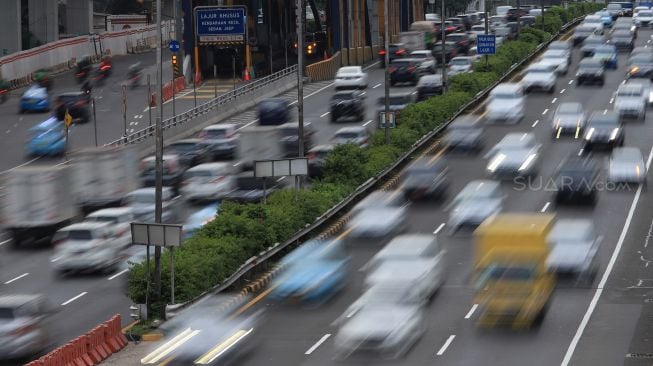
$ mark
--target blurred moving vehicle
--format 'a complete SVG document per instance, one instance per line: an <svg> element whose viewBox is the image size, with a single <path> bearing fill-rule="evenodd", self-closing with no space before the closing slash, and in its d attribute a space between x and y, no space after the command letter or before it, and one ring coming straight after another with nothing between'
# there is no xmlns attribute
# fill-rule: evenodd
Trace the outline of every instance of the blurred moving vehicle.
<svg viewBox="0 0 653 366"><path fill-rule="evenodd" d="M139 86L141 81L142 67L141 63L137 61L137 63L130 65L128 69L127 80L131 89Z"/></svg>
<svg viewBox="0 0 653 366"><path fill-rule="evenodd" d="M62 156L66 150L66 137L65 126L63 122L57 120L55 117L51 117L46 120L29 129L28 134L28 140L26 144L26 152L27 156Z"/></svg>
<svg viewBox="0 0 653 366"><path fill-rule="evenodd" d="M581 24L575 28L572 37L572 41L574 46L580 45L585 39L591 35L597 34L595 27L587 25Z"/></svg>
<svg viewBox="0 0 653 366"><path fill-rule="evenodd" d="M268 125L280 125L289 122L292 108L288 100L281 98L268 98L258 103L257 108L259 124L263 126Z"/></svg>
<svg viewBox="0 0 653 366"><path fill-rule="evenodd" d="M633 147L622 147L613 149L608 166L608 170L607 181L614 183L627 183L646 184L647 180L647 170L644 158L639 148Z"/></svg>
<svg viewBox="0 0 653 366"><path fill-rule="evenodd" d="M210 146L202 139L193 138L191 139L184 139L175 141L164 148L164 155L176 155L179 163L183 167L187 169L194 166L204 163L212 162L212 154L210 150Z"/></svg>
<svg viewBox="0 0 653 366"><path fill-rule="evenodd" d="M427 99L430 97L438 95L442 95L444 87L441 75L423 75L419 80L417 84L417 101L422 101Z"/></svg>
<svg viewBox="0 0 653 366"><path fill-rule="evenodd" d="M513 123L517 123L524 117L524 108L525 100L523 87L518 83L502 83L495 87L489 94L489 101L486 107L486 119L490 122L505 121Z"/></svg>
<svg viewBox="0 0 653 366"><path fill-rule="evenodd" d="M540 157L541 144L537 143L532 133L509 133L494 147L483 157L490 158L487 164L487 172L491 177L502 179L520 177L531 177L537 174L538 164Z"/></svg>
<svg viewBox="0 0 653 366"><path fill-rule="evenodd" d="M567 50L561 49L550 49L545 51L540 58L540 61L543 63L553 64L557 75L567 75L569 66L571 63L571 52Z"/></svg>
<svg viewBox="0 0 653 366"><path fill-rule="evenodd" d="M212 155L212 160L226 159L231 160L235 159L238 149L240 135L238 134L237 125L228 123L226 124L216 124L208 126L201 130L197 137L201 139L207 144Z"/></svg>
<svg viewBox="0 0 653 366"><path fill-rule="evenodd" d="M445 131L444 142L449 149L467 151L479 151L482 147L482 136L483 128L479 122L480 118L476 116L467 114L458 117L447 126Z"/></svg>
<svg viewBox="0 0 653 366"><path fill-rule="evenodd" d="M41 86L39 87L45 88L49 91L51 90L53 85L53 81L49 70L45 69L39 69L33 74L33 78L37 85Z"/></svg>
<svg viewBox="0 0 653 366"><path fill-rule="evenodd" d="M163 186L171 187L176 194L180 190L183 179L183 173L185 172L186 168L180 165L179 158L175 155L164 154L162 158L162 164ZM140 164L140 177L143 187L153 187L155 184L155 172L156 164L154 155L142 160Z"/></svg>
<svg viewBox="0 0 653 366"><path fill-rule="evenodd" d="M354 314L341 324L334 338L335 356L336 360L344 360L357 351L371 351L381 353L384 357L394 359L401 357L416 343L425 331L423 310L420 306L411 304L396 304L392 303L378 304L369 303L357 310Z"/></svg>
<svg viewBox="0 0 653 366"><path fill-rule="evenodd" d="M158 365L164 362L168 365L237 365L246 356L257 349L257 335L261 326L261 321L264 313L262 310L237 312L236 309L244 306L252 299L247 296L240 298L236 295L226 294L208 296L189 306L187 310L166 321L161 327L167 336L161 343L157 343L152 346L151 352L140 360L140 365Z"/></svg>
<svg viewBox="0 0 653 366"><path fill-rule="evenodd" d="M431 157L427 156L422 158L417 159L406 168L402 174L402 181L401 185L405 198L412 201L427 200L442 200L444 197L449 184L448 175L448 169L444 163L440 160L433 161Z"/></svg>
<svg viewBox="0 0 653 366"><path fill-rule="evenodd" d="M354 117L354 120L361 121L365 119L365 95L358 91L354 90L355 91L341 91L337 92L331 97L330 106L330 122L337 122L341 117Z"/></svg>
<svg viewBox="0 0 653 366"><path fill-rule="evenodd" d="M550 251L547 262L548 269L557 275L558 279L562 277L572 277L577 281L582 282L588 285L592 284L599 270L599 264L597 256L603 237L595 235L595 229L592 221L587 219L560 219L554 225L547 239L550 247Z"/></svg>
<svg viewBox="0 0 653 366"><path fill-rule="evenodd" d="M604 64L606 68L613 69L617 69L618 67L617 48L613 45L602 45L594 48L593 55L592 57L600 61Z"/></svg>
<svg viewBox="0 0 653 366"><path fill-rule="evenodd" d="M620 37L630 36L631 39L637 39L637 27L631 22L621 22L617 21L612 29L612 38L614 42L615 36Z"/></svg>
<svg viewBox="0 0 653 366"><path fill-rule="evenodd" d="M595 204L599 170L598 165L592 160L588 158L581 158L574 155L564 160L557 169L555 181L555 186L556 190L554 200L555 204L567 204L577 202L585 202L591 204Z"/></svg>
<svg viewBox="0 0 653 366"><path fill-rule="evenodd" d="M236 175L235 178L236 181L234 190L228 193L223 196L223 201L232 201L244 203L257 203L261 201L272 193L280 188L280 181L273 178L256 178L250 170Z"/></svg>
<svg viewBox="0 0 653 366"><path fill-rule="evenodd" d="M627 80L626 85L639 85L643 88L646 101L647 107L653 106L653 83L650 79L638 78L632 78Z"/></svg>
<svg viewBox="0 0 653 366"><path fill-rule="evenodd" d="M27 89L22 96L19 105L19 113L32 112L46 112L50 110L51 106L50 97L48 94L47 89L38 85L34 84Z"/></svg>
<svg viewBox="0 0 653 366"><path fill-rule="evenodd" d="M449 63L448 69L447 71L450 76L454 76L463 73L469 73L473 71L473 63L474 59L472 57L464 56L459 56L451 59Z"/></svg>
<svg viewBox="0 0 653 366"><path fill-rule="evenodd" d="M106 223L108 224L111 235L117 238L124 238L128 236L127 240L131 243L131 224L134 220L134 215L130 207L117 207L113 208L102 209L91 213L85 217L84 222Z"/></svg>
<svg viewBox="0 0 653 366"><path fill-rule="evenodd" d="M547 239L554 222L554 215L546 214L512 213L514 214L501 214L484 221L474 233L475 253L473 277L476 291L473 302L479 306L477 325L481 327L489 327L506 325L514 329L528 328L540 325L544 319L555 287L555 277L549 270L547 263L550 251Z"/></svg>
<svg viewBox="0 0 653 366"><path fill-rule="evenodd" d="M632 34L629 30L618 30L613 33L612 37L611 42L616 48L619 51L623 50L628 51L633 51L635 43L634 38Z"/></svg>
<svg viewBox="0 0 653 366"><path fill-rule="evenodd" d="M608 3L606 9L609 13L612 19L613 20L615 20L619 17L624 15L622 9L621 5L617 3Z"/></svg>
<svg viewBox="0 0 653 366"><path fill-rule="evenodd" d="M603 86L605 82L605 70L604 66L602 62L598 60L590 58L583 58L579 63L576 75L577 81L577 85L580 86L588 83L593 84L597 83L601 86Z"/></svg>
<svg viewBox="0 0 653 366"><path fill-rule="evenodd" d="M562 136L569 134L574 135L575 140L581 136L584 130L587 119L586 113L581 103L573 102L566 102L560 104L557 108L553 116L552 125L553 129L552 134L553 138L558 139Z"/></svg>
<svg viewBox="0 0 653 366"><path fill-rule="evenodd" d="M245 171L254 169L254 161L261 160L282 159L285 153L280 142L280 136L279 125L273 125L271 126L251 126L248 128L239 130L239 141L237 155L239 160L237 164Z"/></svg>
<svg viewBox="0 0 653 366"><path fill-rule="evenodd" d="M411 93L393 93L391 92L389 96L389 110L395 113L395 121L398 121L398 116L402 110L406 108L409 105L413 103L413 98ZM385 112L385 96L377 98L377 116L379 116L381 112ZM380 124L380 117L379 122Z"/></svg>
<svg viewBox="0 0 653 366"><path fill-rule="evenodd" d="M350 213L352 216L356 214L361 211L369 209L389 207L400 207L404 205L405 201L403 196L396 191L382 191L378 190L373 192L368 195L353 207L350 211Z"/></svg>
<svg viewBox="0 0 653 366"><path fill-rule="evenodd" d="M587 15L584 19L582 24L591 27L599 34L604 34L604 31L605 25L604 21L600 15Z"/></svg>
<svg viewBox="0 0 653 366"><path fill-rule="evenodd" d="M205 225L212 221L217 217L219 208L220 207L219 203L215 202L210 204L191 214L187 219L183 225L183 238L187 239L191 237L199 230Z"/></svg>
<svg viewBox="0 0 653 366"><path fill-rule="evenodd" d="M638 28L649 27L653 21L653 11L649 10L641 10L632 18L634 18L634 22L635 24Z"/></svg>
<svg viewBox="0 0 653 366"><path fill-rule="evenodd" d="M444 50L445 65L451 62L449 61L458 55L458 52L455 43L451 41L446 41L443 47L442 42L438 42L433 46L432 53L436 61L438 66L442 66L443 51Z"/></svg>
<svg viewBox="0 0 653 366"><path fill-rule="evenodd" d="M624 129L619 121L619 117L617 113L610 111L606 113L596 112L592 113L590 117L583 147L585 153L597 148L603 147L611 149L617 146L623 146L625 138Z"/></svg>
<svg viewBox="0 0 653 366"><path fill-rule="evenodd" d="M428 74L432 74L436 72L437 62L433 56L432 50L415 50L410 53L409 58L413 59L417 59L421 60L421 64L418 67L418 71L420 71L423 75Z"/></svg>
<svg viewBox="0 0 653 366"><path fill-rule="evenodd" d="M81 123L85 123L89 121L91 113L90 106L90 98L85 92L68 92L58 95L55 101L55 115L59 121L63 121L67 111L70 114L74 121L77 121Z"/></svg>
<svg viewBox="0 0 653 366"><path fill-rule="evenodd" d="M347 66L345 67L340 67L336 73L334 84L336 90L347 88L366 89L368 85L368 77L366 73L361 66Z"/></svg>
<svg viewBox="0 0 653 366"><path fill-rule="evenodd" d="M84 54L77 63L76 66L75 78L78 83L82 83L83 81L87 79L92 69L92 65L93 63L90 56Z"/></svg>
<svg viewBox="0 0 653 366"><path fill-rule="evenodd" d="M389 46L389 52L388 56L390 62L398 58L406 57L408 52L405 44L401 43L390 43ZM380 65L383 69L385 66L385 57L386 51L382 48L379 52Z"/></svg>
<svg viewBox="0 0 653 366"><path fill-rule="evenodd" d="M12 245L16 248L24 244L36 244L40 241L48 245L53 234L62 227L69 225L78 214L71 189L71 176L69 166L30 166L20 167L7 171L3 177L3 188L2 203L0 207L3 230L12 238Z"/></svg>
<svg viewBox="0 0 653 366"><path fill-rule="evenodd" d="M129 193L124 199L124 204L132 210L136 221L143 222L155 222L155 188L149 187L139 189ZM172 188L168 187L163 187L162 194L162 223L176 223L179 217L178 197L174 197Z"/></svg>
<svg viewBox="0 0 653 366"><path fill-rule="evenodd" d="M338 240L328 241L312 240L296 249L281 260L280 267L284 269L282 274L274 280L271 286L272 290L271 297L277 301L295 301L307 304L316 305L323 304L345 287L349 270L350 258L345 249L344 243Z"/></svg>
<svg viewBox="0 0 653 366"><path fill-rule="evenodd" d="M456 48L458 54L467 54L472 44L469 37L466 33L454 33L447 35L446 40L453 42Z"/></svg>
<svg viewBox="0 0 653 366"><path fill-rule="evenodd" d="M607 40L604 36L600 35L591 35L585 39L581 48L581 57L593 57L596 48L606 45Z"/></svg>
<svg viewBox="0 0 653 366"><path fill-rule="evenodd" d="M599 16L603 22L604 28L611 28L613 24L613 20L612 15L609 11L602 10L604 11L599 11L594 14Z"/></svg>
<svg viewBox="0 0 653 366"><path fill-rule="evenodd" d="M363 148L367 147L369 144L369 140L370 136L368 130L363 126L353 126L351 127L344 127L337 130L331 140L334 145L345 144L351 143L360 147Z"/></svg>
<svg viewBox="0 0 653 366"><path fill-rule="evenodd" d="M635 118L644 121L646 117L646 111L649 99L649 95L646 95L642 85L622 84L618 88L615 94L614 101L614 111L618 114L620 119L627 118Z"/></svg>
<svg viewBox="0 0 653 366"><path fill-rule="evenodd" d="M429 234L410 233L396 236L387 244L365 265L364 269L369 272L386 262L409 260L418 259L430 260L443 263L446 251L435 235ZM381 287L385 286L396 287L413 288L405 284L395 283L393 284L390 280L371 287ZM412 289L410 292L415 293Z"/></svg>
<svg viewBox="0 0 653 366"><path fill-rule="evenodd" d="M110 273L116 270L123 258L123 251L131 245L131 235L115 236L114 230L108 222L83 222L68 226L59 230L53 237L54 251L51 258L52 267L60 276L73 272L97 272Z"/></svg>
<svg viewBox="0 0 653 366"><path fill-rule="evenodd" d="M527 67L525 74L522 79L521 83L526 93L535 90L545 91L550 94L555 93L557 65L540 61Z"/></svg>
<svg viewBox="0 0 653 366"><path fill-rule="evenodd" d="M369 271L365 279L365 288L369 289L378 286L390 285L396 287L403 286L407 288L411 288L420 302L428 302L433 298L437 291L443 284L445 280L445 252L441 251L439 254L428 257L411 257L397 258L377 262Z"/></svg>
<svg viewBox="0 0 653 366"><path fill-rule="evenodd" d="M318 178L323 177L326 166L326 160L327 156L330 152L334 150L335 146L332 144L325 144L316 146L309 150L307 154L308 162L308 169L309 177L314 178Z"/></svg>
<svg viewBox="0 0 653 366"><path fill-rule="evenodd" d="M191 202L211 200L218 200L235 189L235 180L232 174L232 163L204 163L189 169L184 173L181 193L184 199Z"/></svg>
<svg viewBox="0 0 653 366"><path fill-rule="evenodd" d="M429 74L428 70L418 68L422 63L421 59L405 58L397 59L391 62L389 67L390 79L390 85L393 86L398 83L410 83L415 86L418 82L420 77L424 75Z"/></svg>
<svg viewBox="0 0 653 366"><path fill-rule="evenodd" d="M55 308L42 295L32 294L5 294L0 295L0 340L0 361L7 361L14 362L21 359L30 358L47 352L54 344L49 334L56 329L50 329L47 323L47 317L55 312Z"/></svg>
<svg viewBox="0 0 653 366"><path fill-rule="evenodd" d="M390 236L404 232L407 227L405 207L379 206L360 210L353 215L351 220L347 224L347 229L349 232L349 239L371 239L375 240L384 239L389 239Z"/></svg>
<svg viewBox="0 0 653 366"><path fill-rule="evenodd" d="M289 122L278 127L279 139L279 144L281 145L282 153L282 157L289 158L298 156L299 146L299 122ZM303 131L304 151L311 149L314 145L314 140L316 132L311 123L304 120Z"/></svg>
<svg viewBox="0 0 653 366"><path fill-rule="evenodd" d="M480 224L489 217L499 213L502 210L503 200L505 196L502 192L499 182L488 180L475 180L468 183L454 198L447 208L451 210L447 224L450 236L454 234L463 226L476 226Z"/></svg>

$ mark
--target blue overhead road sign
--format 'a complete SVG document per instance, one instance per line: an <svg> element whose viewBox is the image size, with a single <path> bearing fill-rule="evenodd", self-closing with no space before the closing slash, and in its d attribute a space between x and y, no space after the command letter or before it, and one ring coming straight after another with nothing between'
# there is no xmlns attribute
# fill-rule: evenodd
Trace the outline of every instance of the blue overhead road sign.
<svg viewBox="0 0 653 366"><path fill-rule="evenodd" d="M200 42L225 43L244 43L246 38L246 27L247 23L245 7L240 6L224 7L206 6L208 7L196 7L196 34Z"/></svg>
<svg viewBox="0 0 653 366"><path fill-rule="evenodd" d="M179 42L175 40L171 40L169 44L169 48L171 52L178 52L180 48L180 46Z"/></svg>
<svg viewBox="0 0 653 366"><path fill-rule="evenodd" d="M492 34L492 35L479 34L477 37L477 55L491 55L496 53L496 36Z"/></svg>

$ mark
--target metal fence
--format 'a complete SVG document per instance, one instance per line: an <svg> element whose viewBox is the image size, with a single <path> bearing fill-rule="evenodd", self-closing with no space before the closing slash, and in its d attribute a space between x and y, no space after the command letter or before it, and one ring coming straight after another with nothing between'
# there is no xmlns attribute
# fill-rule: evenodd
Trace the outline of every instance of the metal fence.
<svg viewBox="0 0 653 366"><path fill-rule="evenodd" d="M185 112L166 119L162 121L162 126L163 130L182 125L198 117L213 111L219 107L223 108L228 107L239 102L244 97L251 97L264 88L266 88L272 84L292 78L296 78L297 68L296 64L275 73L259 79L221 95ZM109 146L115 146L139 143L144 141L150 137L154 137L155 125L151 125L107 144Z"/></svg>

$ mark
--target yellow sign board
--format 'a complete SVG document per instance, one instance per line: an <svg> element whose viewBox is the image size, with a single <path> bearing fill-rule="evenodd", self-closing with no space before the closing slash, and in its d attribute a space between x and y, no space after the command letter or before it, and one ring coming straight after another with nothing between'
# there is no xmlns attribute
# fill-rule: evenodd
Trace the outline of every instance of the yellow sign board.
<svg viewBox="0 0 653 366"><path fill-rule="evenodd" d="M69 114L68 110L66 110L64 118L64 122L66 126L66 128L69 128L71 126L73 119L71 115Z"/></svg>

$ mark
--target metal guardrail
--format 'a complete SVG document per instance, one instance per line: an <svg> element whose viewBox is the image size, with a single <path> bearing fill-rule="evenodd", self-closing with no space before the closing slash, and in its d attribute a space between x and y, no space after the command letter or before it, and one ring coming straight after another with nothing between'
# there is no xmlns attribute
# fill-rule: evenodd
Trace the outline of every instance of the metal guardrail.
<svg viewBox="0 0 653 366"><path fill-rule="evenodd" d="M162 129L164 130L184 124L198 117L206 114L225 104L231 103L244 96L250 95L274 82L278 81L289 76L295 76L297 72L297 64L247 84L221 95L182 113L166 119L162 121ZM116 146L139 143L154 135L155 131L155 125L152 125L125 136L104 145L107 146Z"/></svg>
<svg viewBox="0 0 653 366"><path fill-rule="evenodd" d="M437 135L443 132L450 123L462 114L488 96L491 90L499 84L504 82L514 74L514 72L529 62L554 40L581 21L585 17L580 17L571 21L549 40L542 43L529 55L520 62L514 65L498 80L484 90L476 94L473 99L462 106L450 119L415 142L410 149L406 152L391 165L359 186L347 197L332 207L310 224L282 243L277 243L249 259L230 276L217 285L185 303L175 307L175 311L179 311L196 302L211 293L221 292L227 289L258 265L265 262L290 245L304 240L306 236L318 229L322 225L359 198L368 194L371 189L400 166L407 162L412 155Z"/></svg>

